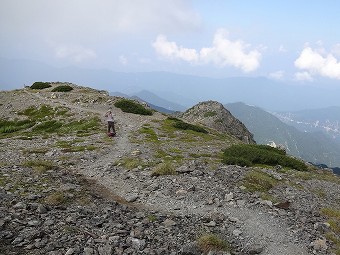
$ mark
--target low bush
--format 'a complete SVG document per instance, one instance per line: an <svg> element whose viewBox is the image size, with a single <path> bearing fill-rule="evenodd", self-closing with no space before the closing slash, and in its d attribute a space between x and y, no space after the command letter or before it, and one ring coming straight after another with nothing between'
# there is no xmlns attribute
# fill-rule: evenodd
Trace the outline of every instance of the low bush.
<svg viewBox="0 0 340 255"><path fill-rule="evenodd" d="M124 112L137 114L144 115L151 115L154 113L150 110L145 108L145 107L138 103L132 100L125 99L121 99L114 104L117 108L119 108Z"/></svg>
<svg viewBox="0 0 340 255"><path fill-rule="evenodd" d="M175 122L171 125L174 127L178 129L187 130L191 130L197 132L204 133L208 133L208 131L202 127L195 125L187 123L179 119L171 117L168 117L169 120L173 120Z"/></svg>
<svg viewBox="0 0 340 255"><path fill-rule="evenodd" d="M15 121L0 120L0 133L6 133L4 134L12 133L32 127L35 123L35 122L28 120L22 120L18 121L14 120Z"/></svg>
<svg viewBox="0 0 340 255"><path fill-rule="evenodd" d="M20 112L18 112L18 115L24 115L33 120L39 120L49 118L53 118L55 114L56 110L52 107L48 105L43 105L39 107L41 108L34 107L36 106L31 106Z"/></svg>
<svg viewBox="0 0 340 255"><path fill-rule="evenodd" d="M32 89L37 89L39 90L47 88L52 87L48 82L35 82L29 87Z"/></svg>
<svg viewBox="0 0 340 255"><path fill-rule="evenodd" d="M60 129L63 125L63 123L59 121L53 120L49 120L51 121L46 121L39 124L33 127L32 131L34 132L38 132L53 133L59 131Z"/></svg>
<svg viewBox="0 0 340 255"><path fill-rule="evenodd" d="M265 145L238 144L239 145L233 145L225 150L224 151L223 156L222 163L228 164L232 163L236 163L242 164L246 166L251 166L256 164L273 166L278 165L285 167L287 167L301 171L305 171L308 170L307 166L301 161L295 158L288 156L285 151Z"/></svg>
<svg viewBox="0 0 340 255"><path fill-rule="evenodd" d="M73 87L72 87L68 85L62 85L58 86L53 89L52 88L52 92L68 92L73 90Z"/></svg>

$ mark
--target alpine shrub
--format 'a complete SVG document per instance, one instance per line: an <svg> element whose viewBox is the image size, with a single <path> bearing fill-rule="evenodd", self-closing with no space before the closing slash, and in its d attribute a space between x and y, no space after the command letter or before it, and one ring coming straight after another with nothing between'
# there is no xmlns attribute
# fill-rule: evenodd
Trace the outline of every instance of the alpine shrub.
<svg viewBox="0 0 340 255"><path fill-rule="evenodd" d="M265 145L238 144L239 145L233 145L225 150L224 150L222 162L226 164L234 163L242 165L249 166L256 164L260 164L273 166L278 165L295 169L301 171L307 171L307 166L303 162L295 158L288 156L285 151Z"/></svg>
<svg viewBox="0 0 340 255"><path fill-rule="evenodd" d="M152 111L146 108L140 104L132 100L125 99L121 99L114 104L117 108L119 108L124 112L137 114L144 115L152 115Z"/></svg>
<svg viewBox="0 0 340 255"><path fill-rule="evenodd" d="M176 121L172 124L174 128L185 130L191 130L196 132L207 133L209 132L202 127L195 125L187 123L179 119L171 117L168 117L169 121L170 120Z"/></svg>
<svg viewBox="0 0 340 255"><path fill-rule="evenodd" d="M52 88L52 92L68 92L73 90L73 87L72 87L68 85L62 85L58 86L53 89Z"/></svg>
<svg viewBox="0 0 340 255"><path fill-rule="evenodd" d="M29 87L32 89L37 89L39 90L51 87L51 85L47 82L35 82Z"/></svg>

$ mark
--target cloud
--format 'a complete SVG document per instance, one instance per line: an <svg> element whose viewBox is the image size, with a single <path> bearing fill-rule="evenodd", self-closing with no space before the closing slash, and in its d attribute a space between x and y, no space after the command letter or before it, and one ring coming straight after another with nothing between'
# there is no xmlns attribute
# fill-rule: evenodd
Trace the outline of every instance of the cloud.
<svg viewBox="0 0 340 255"><path fill-rule="evenodd" d="M152 44L153 47L159 56L170 59L180 59L192 63L203 64L203 63L207 64L212 63L219 67L232 66L240 69L246 72L254 71L259 67L261 58L261 52L255 49L249 51L250 45L240 40L231 41L227 37L227 32L221 28L215 33L212 45L211 47L202 48L198 51L195 49L186 48L182 46L178 46L176 42L168 41L164 35L159 35Z"/></svg>
<svg viewBox="0 0 340 255"><path fill-rule="evenodd" d="M295 74L295 80L302 81L313 81L313 78L309 72L298 72L296 73Z"/></svg>
<svg viewBox="0 0 340 255"><path fill-rule="evenodd" d="M319 75L333 79L340 79L340 63L335 57L332 53L326 53L326 50L323 48L317 49L313 49L309 46L306 46L302 51L299 57L295 61L294 63L297 68L309 73L310 76Z"/></svg>
<svg viewBox="0 0 340 255"><path fill-rule="evenodd" d="M156 40L156 41L152 43L152 45L158 54L163 57L171 59L181 59L185 61L191 62L195 62L198 61L199 56L195 49L191 49L182 47L183 46L177 46L176 42L171 42L167 40L167 38L163 35L159 35Z"/></svg>
<svg viewBox="0 0 340 255"><path fill-rule="evenodd" d="M285 72L281 70L279 71L277 71L269 74L269 77L276 80L282 80L284 76L284 74Z"/></svg>
<svg viewBox="0 0 340 255"><path fill-rule="evenodd" d="M56 1L36 0L25 1L17 0L2 0L0 11L0 30L3 36L9 37L26 38L33 35L39 39L49 39L57 41L61 40L74 42L87 41L98 41L113 37L116 38L123 35L140 33L141 34L148 32L159 33L159 31L167 32L180 31L185 32L199 28L201 24L201 19L197 11L195 11L191 5L185 1L177 0L168 1L150 0L102 0L98 1L88 0L60 0Z"/></svg>
<svg viewBox="0 0 340 255"><path fill-rule="evenodd" d="M80 63L91 59L95 59L97 56L95 52L93 50L85 48L81 46L68 46L65 45L61 46L57 46L55 49L55 56L60 59L68 59L76 63Z"/></svg>

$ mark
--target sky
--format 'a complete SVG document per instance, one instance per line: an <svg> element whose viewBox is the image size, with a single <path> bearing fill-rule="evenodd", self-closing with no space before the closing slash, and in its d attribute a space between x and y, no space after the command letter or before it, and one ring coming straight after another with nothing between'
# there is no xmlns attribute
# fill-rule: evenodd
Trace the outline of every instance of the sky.
<svg viewBox="0 0 340 255"><path fill-rule="evenodd" d="M163 71L213 77L247 76L252 77L261 76L276 80L300 82L304 84L312 83L322 79L333 81L340 81L340 0L291 0L279 1L257 0L217 0L211 1L167 0L24 0L0 0L0 58L34 60L58 67L74 66L93 69L106 69L114 71L135 72Z"/></svg>

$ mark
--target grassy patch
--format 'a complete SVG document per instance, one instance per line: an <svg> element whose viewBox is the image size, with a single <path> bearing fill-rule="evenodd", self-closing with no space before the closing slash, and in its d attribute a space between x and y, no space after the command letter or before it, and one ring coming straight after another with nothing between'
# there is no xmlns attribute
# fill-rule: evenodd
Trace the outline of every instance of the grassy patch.
<svg viewBox="0 0 340 255"><path fill-rule="evenodd" d="M173 165L168 161L166 161L166 162L158 164L154 169L152 172L151 176L171 175L175 175L177 174Z"/></svg>
<svg viewBox="0 0 340 255"><path fill-rule="evenodd" d="M43 133L41 132L50 133L54 133L60 130L64 123L60 121L54 120L50 120L48 121L43 122L39 124L38 124L32 128L32 131L38 133Z"/></svg>
<svg viewBox="0 0 340 255"><path fill-rule="evenodd" d="M208 132L207 130L200 126L187 123L181 120L175 120L173 124L171 125L177 129L187 130L191 130L193 131L207 134Z"/></svg>
<svg viewBox="0 0 340 255"><path fill-rule="evenodd" d="M210 251L230 251L231 249L229 243L225 241L216 235L214 234L204 234L206 235L202 235L197 241L200 250L207 254Z"/></svg>
<svg viewBox="0 0 340 255"><path fill-rule="evenodd" d="M44 200L45 204L53 206L61 205L66 203L67 202L67 198L64 196L63 192L61 192L57 191L47 196Z"/></svg>
<svg viewBox="0 0 340 255"><path fill-rule="evenodd" d="M47 118L51 119L52 118L55 116L56 110L52 107L48 105L43 105L39 108L35 107L36 106L31 106L20 112L18 112L18 115L23 115L28 117L29 119L37 121L39 120L43 120Z"/></svg>
<svg viewBox="0 0 340 255"><path fill-rule="evenodd" d="M141 134L145 134L146 138L145 139L152 142L158 142L158 137L155 131L149 127L142 127L139 131Z"/></svg>
<svg viewBox="0 0 340 255"><path fill-rule="evenodd" d="M35 125L35 121L29 120L15 120L11 121L5 120L0 120L0 134L6 134L13 133L18 131L27 129Z"/></svg>
<svg viewBox="0 0 340 255"><path fill-rule="evenodd" d="M29 167L35 170L40 173L43 173L47 171L47 170L51 170L56 168L56 167L53 163L53 162L45 160L30 160L23 162L22 166L23 165L25 167Z"/></svg>
<svg viewBox="0 0 340 255"><path fill-rule="evenodd" d="M329 240L333 241L335 248L335 254L340 255L340 209L332 208L321 208L320 213L329 219L327 220L330 225L330 227L331 231L326 234L326 238Z"/></svg>
<svg viewBox="0 0 340 255"><path fill-rule="evenodd" d="M57 141L55 145L57 147L63 148L62 151L63 152L75 152L86 151L91 151L97 149L97 147L93 145L74 145L77 143L83 142L83 140L77 139L70 141Z"/></svg>
<svg viewBox="0 0 340 255"><path fill-rule="evenodd" d="M278 149L265 145L236 144L224 150L223 158L221 163L228 164L233 164L237 163L244 166L252 166L257 164L274 166L276 165L280 165L284 167L287 167L301 171L307 171L308 167L301 161L291 157L287 155L285 151Z"/></svg>
<svg viewBox="0 0 340 255"><path fill-rule="evenodd" d="M257 191L262 192L267 192L278 184L279 181L275 179L266 173L265 173L261 171L254 170L249 172L245 175L245 176L243 180L243 185L246 187L248 191L255 192Z"/></svg>

